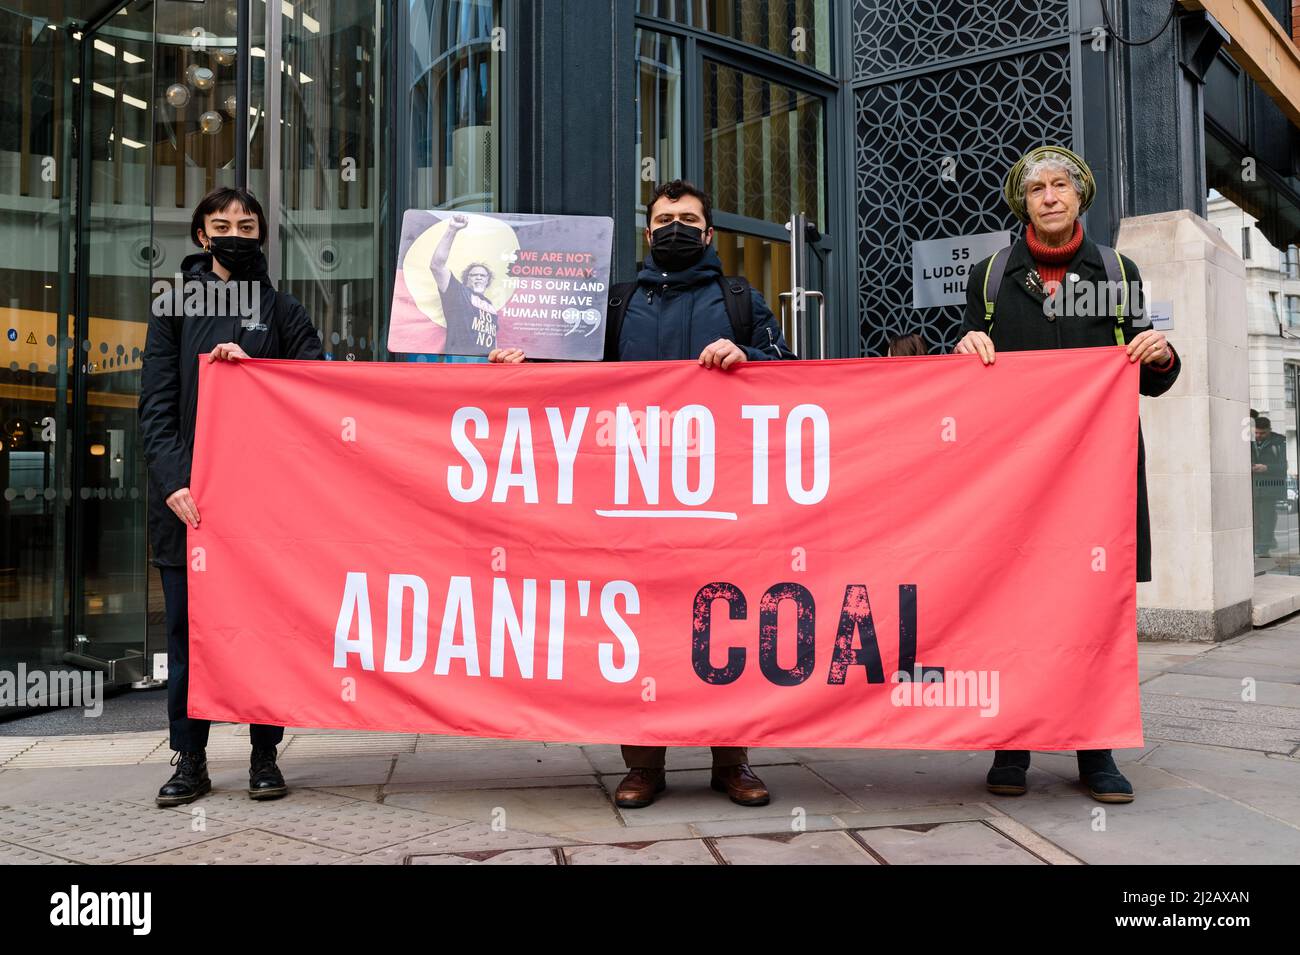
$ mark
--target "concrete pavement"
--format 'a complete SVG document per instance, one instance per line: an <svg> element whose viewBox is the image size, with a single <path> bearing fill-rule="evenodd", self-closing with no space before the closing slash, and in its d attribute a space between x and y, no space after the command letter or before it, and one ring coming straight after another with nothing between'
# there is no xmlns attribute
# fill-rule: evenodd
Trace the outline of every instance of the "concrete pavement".
<svg viewBox="0 0 1300 955"><path fill-rule="evenodd" d="M984 791L989 753L755 748L751 759L774 793L769 807L743 809L708 789L708 749L671 750L668 791L646 810L618 810L610 797L623 769L617 747L289 729L280 761L293 792L280 802L253 803L246 798L247 727L214 726L208 753L215 792L190 806L160 811L151 799L171 769L163 730L72 736L0 736L0 863L639 864L903 864L1294 863L1300 860L1300 618L1291 618L1221 645L1142 644L1139 653L1147 747L1115 754L1138 791L1132 805L1101 806L1077 782L1073 754L1034 754L1027 796L1001 799Z"/></svg>

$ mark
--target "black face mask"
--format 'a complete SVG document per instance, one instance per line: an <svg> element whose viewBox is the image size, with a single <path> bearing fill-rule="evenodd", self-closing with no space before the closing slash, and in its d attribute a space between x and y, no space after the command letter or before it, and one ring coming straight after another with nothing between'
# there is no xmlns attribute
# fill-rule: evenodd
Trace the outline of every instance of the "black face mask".
<svg viewBox="0 0 1300 955"><path fill-rule="evenodd" d="M675 221L652 232L651 237L651 249L655 262L668 271L681 271L695 265L703 257L705 250L702 230L679 221Z"/></svg>
<svg viewBox="0 0 1300 955"><path fill-rule="evenodd" d="M259 240L241 236L218 236L210 239L209 250L215 259L231 273L232 278L256 277L266 271L266 261Z"/></svg>

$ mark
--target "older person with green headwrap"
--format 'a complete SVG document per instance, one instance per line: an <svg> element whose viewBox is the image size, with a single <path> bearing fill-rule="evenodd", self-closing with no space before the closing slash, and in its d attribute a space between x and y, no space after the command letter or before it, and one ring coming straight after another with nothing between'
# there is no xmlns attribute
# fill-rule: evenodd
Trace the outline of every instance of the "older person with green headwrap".
<svg viewBox="0 0 1300 955"><path fill-rule="evenodd" d="M1132 261L1086 236L1079 218L1096 196L1095 178L1082 158L1062 146L1043 146L1030 151L1007 173L1003 198L1025 228L1024 234L1009 247L974 265L968 276L966 309L957 354L978 354L986 367L994 365L996 352L1088 347L1123 346L1131 362L1140 362L1139 390L1143 395L1160 396L1177 380L1182 363L1163 333L1152 328L1144 310L1138 269ZM1079 777L1097 801L1132 802L1134 789L1116 765L1110 750L1078 751ZM998 751L987 778L988 790L999 795L1024 795L1030 758L1028 751ZM1144 464L1145 454L1139 427L1137 530L1137 580L1151 580L1151 544Z"/></svg>

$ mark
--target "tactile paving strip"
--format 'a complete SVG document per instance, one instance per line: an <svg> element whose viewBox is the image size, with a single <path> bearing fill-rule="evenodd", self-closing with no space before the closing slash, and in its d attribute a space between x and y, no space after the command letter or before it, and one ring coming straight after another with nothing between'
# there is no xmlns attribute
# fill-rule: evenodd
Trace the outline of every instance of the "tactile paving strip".
<svg viewBox="0 0 1300 955"><path fill-rule="evenodd" d="M272 833L255 830L244 830L239 832L152 856L133 860L135 864L158 864L171 865L204 864L241 865L264 864L297 865L329 864L348 857L346 853L320 845L313 845Z"/></svg>
<svg viewBox="0 0 1300 955"><path fill-rule="evenodd" d="M100 803L23 804L0 806L0 840L15 842L78 828L95 826L146 812L142 806L123 801L108 801Z"/></svg>
<svg viewBox="0 0 1300 955"><path fill-rule="evenodd" d="M5 763L6 770L103 765L133 765L141 762L161 747L166 747L166 737L156 734L104 734L99 736L44 738Z"/></svg>
<svg viewBox="0 0 1300 955"><path fill-rule="evenodd" d="M37 737L0 737L0 768L16 756L35 745L41 740Z"/></svg>
<svg viewBox="0 0 1300 955"><path fill-rule="evenodd" d="M66 860L17 845L6 843L0 843L0 865L68 865L73 864Z"/></svg>
<svg viewBox="0 0 1300 955"><path fill-rule="evenodd" d="M151 815L131 806L135 811L116 817L112 821L31 838L13 840L26 847L76 861L94 864L115 864L171 850L233 833L237 827L206 819L199 830L195 829L196 820L184 813L155 810Z"/></svg>

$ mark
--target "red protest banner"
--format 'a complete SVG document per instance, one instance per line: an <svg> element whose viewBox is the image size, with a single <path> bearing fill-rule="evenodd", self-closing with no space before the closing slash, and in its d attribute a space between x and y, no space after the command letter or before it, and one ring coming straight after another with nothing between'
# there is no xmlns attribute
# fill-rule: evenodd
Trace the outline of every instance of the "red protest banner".
<svg viewBox="0 0 1300 955"><path fill-rule="evenodd" d="M203 522L190 536L191 716L242 722L633 744L1082 749L1141 746L1135 632L1137 370L1118 348L1000 354L991 368L968 356L745 364L728 373L687 362L581 365L450 366L256 361L204 364L192 485Z"/></svg>

